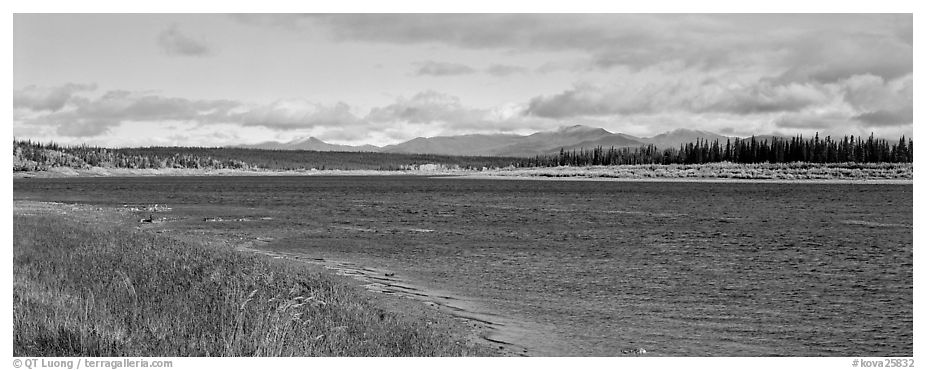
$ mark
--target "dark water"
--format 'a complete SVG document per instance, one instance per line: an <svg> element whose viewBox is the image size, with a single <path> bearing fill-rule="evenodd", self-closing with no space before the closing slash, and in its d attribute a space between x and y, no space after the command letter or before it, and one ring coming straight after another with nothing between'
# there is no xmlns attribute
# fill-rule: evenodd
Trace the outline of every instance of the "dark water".
<svg viewBox="0 0 926 370"><path fill-rule="evenodd" d="M14 198L116 205L127 203L165 204L174 208L173 228L274 237L268 249L352 260L390 268L437 287L479 299L493 309L543 328L528 339L545 354L619 356L621 348L646 348L654 356L912 356L912 242L912 189L911 185L591 182L440 179L413 177L164 177L160 178L30 179L14 180ZM204 223L206 217L246 218L254 222Z"/></svg>

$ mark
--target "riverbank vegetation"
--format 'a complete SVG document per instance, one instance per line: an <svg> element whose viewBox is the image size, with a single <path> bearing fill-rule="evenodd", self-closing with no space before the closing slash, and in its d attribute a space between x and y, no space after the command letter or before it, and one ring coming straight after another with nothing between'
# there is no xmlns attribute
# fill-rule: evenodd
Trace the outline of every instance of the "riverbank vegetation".
<svg viewBox="0 0 926 370"><path fill-rule="evenodd" d="M762 168L771 169L814 166L821 168L841 168L840 173L879 164L913 164L913 140L903 137L894 142L872 136L866 138L847 136L841 139L815 136L811 138L752 137L709 141L700 139L676 148L661 149L654 146L606 148L600 146L541 155L530 158L508 157L449 156L440 155L363 152L326 152L295 150L273 150L233 148L163 147L113 149L87 146L64 146L53 143L40 143L27 140L13 140L13 172L45 171L56 168L85 169L100 168L142 170L231 170L250 171L361 170L390 171L453 170L474 171L561 167L664 165L697 165L725 163L724 170L738 164L743 171L755 164L772 164ZM802 178L801 173L779 174L785 178L792 175ZM762 173L758 178L767 178Z"/></svg>
<svg viewBox="0 0 926 370"><path fill-rule="evenodd" d="M461 333L450 332L422 318L383 310L362 290L323 273L313 272L295 263L240 253L225 247L216 247L128 229L90 225L55 215L14 215L13 356L426 356L450 356L493 355L485 349L465 341Z"/></svg>
<svg viewBox="0 0 926 370"><path fill-rule="evenodd" d="M826 164L797 162L793 163L764 163L746 164L721 162L700 164L652 164L609 166L569 166L504 169L488 171L483 174L489 176L534 178L562 178L637 179L641 180L652 179L680 180L689 179L726 180L782 180L786 181L823 180L875 181L880 180L890 180L913 181L913 163L830 163Z"/></svg>
<svg viewBox="0 0 926 370"><path fill-rule="evenodd" d="M701 164L725 162L743 164L768 163L816 163L821 164L844 163L913 163L913 141L902 136L895 144L883 139L876 139L873 135L865 139L853 136L837 139L816 135L812 138L794 137L788 139L777 137L729 139L724 142L700 140L674 148L660 149L652 145L635 148L604 148L600 146L593 148L569 151L562 150L557 154L533 157L521 163L518 167L599 166L657 164Z"/></svg>
<svg viewBox="0 0 926 370"><path fill-rule="evenodd" d="M274 150L235 148L171 147L119 148L114 149L88 146L68 146L51 143L41 143L28 140L13 140L13 171L42 171L57 167L80 168L100 167L104 168L145 169L270 170L280 171L301 170L379 170L392 171L412 169L422 165L439 166L444 168L477 169L516 166L521 159L510 157L449 156L426 154L383 153L367 152L328 152L297 150Z"/></svg>

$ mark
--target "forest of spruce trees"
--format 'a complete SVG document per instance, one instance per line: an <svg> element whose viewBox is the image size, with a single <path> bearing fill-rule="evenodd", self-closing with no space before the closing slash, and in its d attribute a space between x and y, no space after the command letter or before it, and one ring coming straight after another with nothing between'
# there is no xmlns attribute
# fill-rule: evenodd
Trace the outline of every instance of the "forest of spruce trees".
<svg viewBox="0 0 926 370"><path fill-rule="evenodd" d="M660 149L652 145L633 148L595 148L567 151L530 158L459 156L362 152L328 152L272 150L232 148L168 147L129 148L112 149L82 145L70 146L13 139L14 171L39 171L54 167L86 168L93 167L144 169L178 168L199 169L290 170L309 169L370 170L401 170L424 164L436 164L451 168L473 169L515 167L535 167L660 164L700 164L720 162L745 163L913 163L913 141L904 137L893 143L883 139L877 139L872 135L865 139L848 135L839 140L816 135L812 138L794 137L790 139L776 137L717 140L712 141L700 140L674 148Z"/></svg>
<svg viewBox="0 0 926 370"><path fill-rule="evenodd" d="M314 169L323 170L400 170L426 164L434 164L465 169L498 168L516 166L522 158L502 157L449 156L426 154L379 153L369 152L327 152L296 150L272 150L237 148L169 147L119 148L115 149L87 146L69 146L52 143L41 143L28 140L14 140L13 150L14 160L14 171L40 171L55 167L85 168L90 167L141 169L183 168L192 169L290 170Z"/></svg>
<svg viewBox="0 0 926 370"><path fill-rule="evenodd" d="M537 156L523 162L521 167L546 167L565 166L664 164L700 164L721 162L746 163L913 163L913 140L903 137L893 144L883 139L877 139L872 135L866 139L850 136L835 140L828 136L821 139L818 134L811 138L794 137L790 139L775 137L760 139L754 137L743 139L739 138L729 139L724 142L700 140L676 148L660 149L650 144L636 148L613 148L605 149L601 147L569 151L561 150L558 154Z"/></svg>

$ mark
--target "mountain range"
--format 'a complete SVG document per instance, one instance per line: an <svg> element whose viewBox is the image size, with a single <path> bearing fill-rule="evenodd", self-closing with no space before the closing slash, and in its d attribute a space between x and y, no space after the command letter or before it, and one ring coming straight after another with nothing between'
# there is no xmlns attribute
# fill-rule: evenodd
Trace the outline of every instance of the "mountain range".
<svg viewBox="0 0 926 370"><path fill-rule="evenodd" d="M450 155L530 157L536 155L556 153L561 150L571 150L588 149L600 146L604 148L638 147L648 144L652 144L659 148L675 148L698 139L727 141L728 137L711 132L685 129L678 129L647 138L618 133L613 133L604 129L580 125L575 125L551 131L545 131L527 135L501 134L476 134L452 136L419 137L402 143L380 147L369 145L355 146L330 144L313 137L282 143L274 141L238 146L244 148L279 150L294 150L405 153L416 153Z"/></svg>

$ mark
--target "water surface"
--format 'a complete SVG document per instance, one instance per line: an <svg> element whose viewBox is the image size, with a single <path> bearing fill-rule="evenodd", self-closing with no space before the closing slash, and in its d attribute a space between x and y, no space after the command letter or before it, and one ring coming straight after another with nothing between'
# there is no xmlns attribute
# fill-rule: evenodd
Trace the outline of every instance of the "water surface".
<svg viewBox="0 0 926 370"><path fill-rule="evenodd" d="M606 182L452 179L417 177L159 177L123 178L14 179L14 198L121 206L127 203L167 205L172 208L170 228L262 239L261 249L351 261L389 270L425 285L475 299L485 308L531 328L519 340L532 354L612 356L627 348L644 348L654 356L912 356L912 185ZM215 216L231 222L205 222Z"/></svg>

